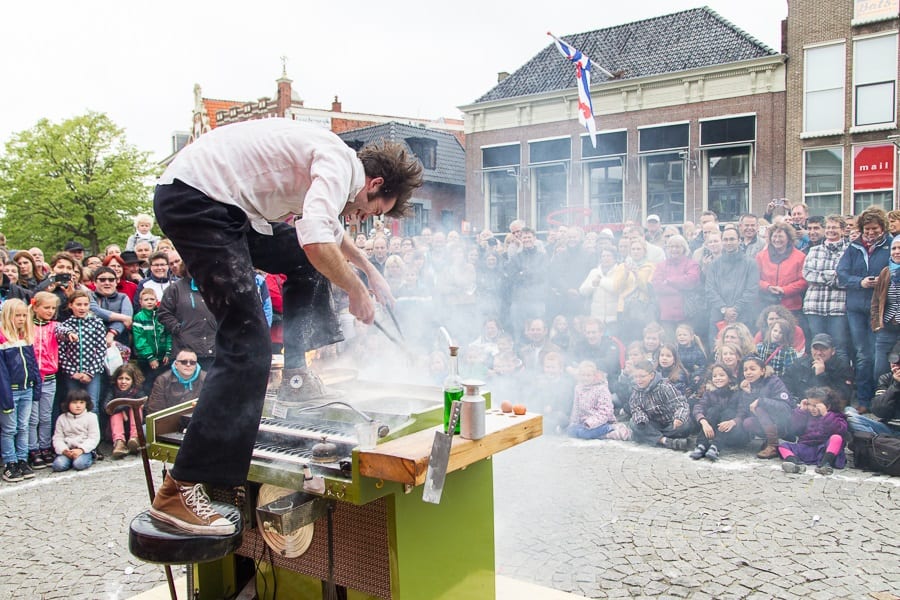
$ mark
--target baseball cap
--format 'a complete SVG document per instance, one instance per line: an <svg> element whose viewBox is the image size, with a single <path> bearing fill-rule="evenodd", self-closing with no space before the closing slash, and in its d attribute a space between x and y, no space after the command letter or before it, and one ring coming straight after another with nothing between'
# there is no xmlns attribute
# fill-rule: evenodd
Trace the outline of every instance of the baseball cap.
<svg viewBox="0 0 900 600"><path fill-rule="evenodd" d="M661 221L659 216L655 214L649 214L646 220L647 222L652 221L660 222Z"/></svg>
<svg viewBox="0 0 900 600"><path fill-rule="evenodd" d="M834 348L834 344L833 339L829 334L823 333L819 333L814 336L811 343L811 347L819 346L823 346L827 348Z"/></svg>
<svg viewBox="0 0 900 600"><path fill-rule="evenodd" d="M65 245L63 250L67 252L80 251L85 251L85 247L79 242L75 241L68 241Z"/></svg>
<svg viewBox="0 0 900 600"><path fill-rule="evenodd" d="M134 251L126 250L120 254L120 257L126 265L131 264L138 264L142 262L138 257Z"/></svg>

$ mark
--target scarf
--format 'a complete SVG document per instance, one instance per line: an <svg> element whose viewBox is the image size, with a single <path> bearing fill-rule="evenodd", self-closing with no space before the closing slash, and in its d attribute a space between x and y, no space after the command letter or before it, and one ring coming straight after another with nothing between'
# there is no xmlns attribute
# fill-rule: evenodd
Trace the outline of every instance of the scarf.
<svg viewBox="0 0 900 600"><path fill-rule="evenodd" d="M191 377L186 379L182 377L178 371L177 372L176 366L173 362L170 368L176 380L180 382L188 390L193 390L192 383L197 380L201 371L199 363L195 366L195 370Z"/></svg>
<svg viewBox="0 0 900 600"><path fill-rule="evenodd" d="M896 263L891 259L888 264L890 271L890 280L892 284L900 283L900 263Z"/></svg>
<svg viewBox="0 0 900 600"><path fill-rule="evenodd" d="M768 251L770 259L773 264L779 264L786 260L790 255L792 253L793 247L791 244L787 244L782 252L779 252L771 245L768 246Z"/></svg>

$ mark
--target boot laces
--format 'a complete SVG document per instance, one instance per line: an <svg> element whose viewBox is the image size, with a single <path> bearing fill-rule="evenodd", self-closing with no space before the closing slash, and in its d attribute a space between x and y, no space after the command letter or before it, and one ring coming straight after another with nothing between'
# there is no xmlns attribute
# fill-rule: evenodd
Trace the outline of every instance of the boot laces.
<svg viewBox="0 0 900 600"><path fill-rule="evenodd" d="M210 519L218 515L211 505L209 497L200 483L190 486L182 487L180 491L184 498L184 501L194 514L203 519Z"/></svg>

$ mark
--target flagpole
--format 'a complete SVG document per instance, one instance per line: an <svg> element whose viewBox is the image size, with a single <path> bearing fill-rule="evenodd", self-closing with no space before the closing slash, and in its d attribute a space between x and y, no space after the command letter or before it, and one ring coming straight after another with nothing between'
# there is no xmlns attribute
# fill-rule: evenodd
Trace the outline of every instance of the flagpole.
<svg viewBox="0 0 900 600"><path fill-rule="evenodd" d="M591 61L591 65L599 70L610 78L615 79L614 75L592 59ZM571 44L559 38L554 35L548 30L546 34L558 42L563 43L570 47L574 47Z"/></svg>

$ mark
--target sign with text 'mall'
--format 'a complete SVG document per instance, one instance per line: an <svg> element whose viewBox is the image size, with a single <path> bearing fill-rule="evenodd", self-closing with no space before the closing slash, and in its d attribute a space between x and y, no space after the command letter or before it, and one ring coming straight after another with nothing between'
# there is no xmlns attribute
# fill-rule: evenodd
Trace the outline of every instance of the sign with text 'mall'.
<svg viewBox="0 0 900 600"><path fill-rule="evenodd" d="M896 150L893 144L888 145L853 147L853 166L854 170L853 187L854 191L893 189L894 185L894 170Z"/></svg>

